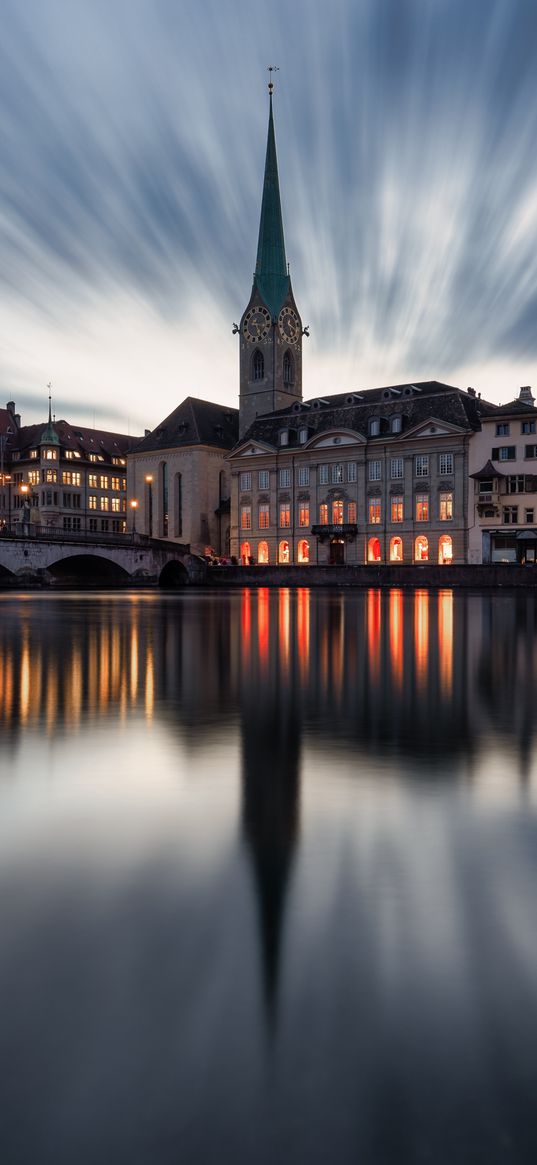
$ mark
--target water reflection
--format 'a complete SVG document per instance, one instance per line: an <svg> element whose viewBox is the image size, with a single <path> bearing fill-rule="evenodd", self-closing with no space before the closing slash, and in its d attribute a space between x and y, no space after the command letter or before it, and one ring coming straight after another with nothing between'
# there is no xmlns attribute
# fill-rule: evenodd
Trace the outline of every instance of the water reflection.
<svg viewBox="0 0 537 1165"><path fill-rule="evenodd" d="M379 1163L534 1160L533 1083L537 1069L537 939L534 925L536 768L533 709L537 663L537 607L532 593L471 596L441 592L261 590L228 594L1 596L0 606L0 759L7 759L0 785L2 954L0 992L11 1003L0 1023L9 1073L4 1120L5 1160L217 1161Z"/></svg>

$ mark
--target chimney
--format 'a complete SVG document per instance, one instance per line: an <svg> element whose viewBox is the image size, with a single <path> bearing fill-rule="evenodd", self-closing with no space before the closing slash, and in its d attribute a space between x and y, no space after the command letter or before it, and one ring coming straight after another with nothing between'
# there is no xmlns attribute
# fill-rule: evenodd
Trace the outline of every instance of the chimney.
<svg viewBox="0 0 537 1165"><path fill-rule="evenodd" d="M20 428L20 415L15 412L15 401L8 401L6 405L6 410L10 413L17 428Z"/></svg>
<svg viewBox="0 0 537 1165"><path fill-rule="evenodd" d="M534 402L534 398L532 393L531 386L521 386L519 393L519 399L522 403L527 404L533 406Z"/></svg>

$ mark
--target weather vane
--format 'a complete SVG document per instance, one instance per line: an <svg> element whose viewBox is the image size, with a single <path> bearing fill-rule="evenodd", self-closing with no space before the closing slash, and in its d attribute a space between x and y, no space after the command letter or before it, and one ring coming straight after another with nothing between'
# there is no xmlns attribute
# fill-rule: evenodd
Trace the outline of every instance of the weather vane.
<svg viewBox="0 0 537 1165"><path fill-rule="evenodd" d="M274 86L272 80L272 72L279 71L279 66L268 66L266 71L269 71L270 77L268 86L269 94L272 96Z"/></svg>

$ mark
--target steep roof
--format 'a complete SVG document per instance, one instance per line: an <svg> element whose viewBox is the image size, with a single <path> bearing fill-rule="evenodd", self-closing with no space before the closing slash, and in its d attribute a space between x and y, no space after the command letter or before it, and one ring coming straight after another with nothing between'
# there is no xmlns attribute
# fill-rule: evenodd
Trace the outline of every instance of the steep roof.
<svg viewBox="0 0 537 1165"><path fill-rule="evenodd" d="M78 450L84 456L93 453L102 454L106 457L125 456L138 438L127 435L72 424L65 420L50 423L55 436L64 449ZM49 422L20 427L9 448L17 450L23 455L28 450L41 444L49 428Z"/></svg>
<svg viewBox="0 0 537 1165"><path fill-rule="evenodd" d="M273 316L277 315L290 289L290 282L286 258L274 127L272 101L272 92L270 92L269 117L263 191L256 264L254 276L254 284Z"/></svg>
<svg viewBox="0 0 537 1165"><path fill-rule="evenodd" d="M370 418L400 414L402 418L402 433L433 417L466 430L478 431L482 417L495 414L497 407L472 393L435 381L429 381L388 386L351 393L338 394L294 404L288 408L262 417L258 417L244 436L243 440L254 439L276 446L281 429L287 421L294 427L308 426L310 436L334 428L348 428L367 438Z"/></svg>
<svg viewBox="0 0 537 1165"><path fill-rule="evenodd" d="M133 452L137 453L141 452L199 445L211 446L223 449L231 449L238 439L238 409L191 397L187 397L166 419L136 445Z"/></svg>

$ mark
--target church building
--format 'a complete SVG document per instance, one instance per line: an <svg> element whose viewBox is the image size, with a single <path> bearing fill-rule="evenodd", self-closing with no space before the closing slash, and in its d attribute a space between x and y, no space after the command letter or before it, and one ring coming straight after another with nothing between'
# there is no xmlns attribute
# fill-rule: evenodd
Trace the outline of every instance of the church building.
<svg viewBox="0 0 537 1165"><path fill-rule="evenodd" d="M304 329L291 284L285 249L274 127L272 87L270 83L268 134L256 267L250 297L239 326L240 362L239 441L231 453L231 552L242 564L417 563L461 563L468 560L470 443L485 416L492 415L497 407L482 400L478 394L434 381L406 383L302 400L302 348Z"/></svg>

